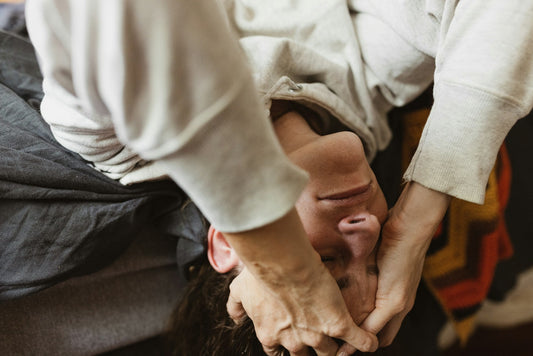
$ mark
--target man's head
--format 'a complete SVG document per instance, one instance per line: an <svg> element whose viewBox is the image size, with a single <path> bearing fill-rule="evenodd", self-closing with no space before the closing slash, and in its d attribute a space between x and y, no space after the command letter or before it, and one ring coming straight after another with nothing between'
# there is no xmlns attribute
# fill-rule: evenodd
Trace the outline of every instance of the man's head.
<svg viewBox="0 0 533 356"><path fill-rule="evenodd" d="M374 307L375 295L377 284L376 250L381 225L387 216L387 207L384 197L373 173L366 159L363 146L360 140L355 134L348 132L339 132L322 136L313 131L304 118L296 112L291 112L282 116L274 122L275 131L282 146L291 161L309 173L310 180L296 204L296 208L312 245L322 258L323 262L337 281L351 315L356 323L362 322ZM212 267L219 273L237 273L244 268L236 254L221 233L212 227L209 231L207 242L208 248L208 258ZM230 323L225 325L221 330L232 328L231 319L225 314ZM225 308L227 292L224 299L216 301ZM229 281L216 283L225 284L224 288L229 289ZM207 313L206 318L213 317Z"/></svg>

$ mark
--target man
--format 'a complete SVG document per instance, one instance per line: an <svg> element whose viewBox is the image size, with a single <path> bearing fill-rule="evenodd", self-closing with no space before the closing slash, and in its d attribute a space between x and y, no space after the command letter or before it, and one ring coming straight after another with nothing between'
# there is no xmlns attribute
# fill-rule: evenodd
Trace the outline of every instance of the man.
<svg viewBox="0 0 533 356"><path fill-rule="evenodd" d="M274 126L278 139L290 160L309 174L310 180L296 204L296 208L312 246L321 257L322 262L337 282L352 318L356 324L361 324L374 308L378 274L376 263L376 255L381 227L387 216L387 207L382 191L366 159L361 141L354 133L344 131L321 135L314 131L304 117L299 112L291 111L276 119ZM173 316L170 346L176 355L255 355L262 350L248 319L238 321L236 326L226 312L225 306L229 291L229 285L235 276L250 273L221 232L211 226L206 240L208 261L212 268L208 267L206 258L198 276L193 278ZM286 315L283 304L271 308L271 316L276 317ZM254 278L245 288L261 290ZM268 342L269 335L261 335L262 343ZM258 304L264 296L258 295ZM268 351L273 352L278 348L274 347Z"/></svg>

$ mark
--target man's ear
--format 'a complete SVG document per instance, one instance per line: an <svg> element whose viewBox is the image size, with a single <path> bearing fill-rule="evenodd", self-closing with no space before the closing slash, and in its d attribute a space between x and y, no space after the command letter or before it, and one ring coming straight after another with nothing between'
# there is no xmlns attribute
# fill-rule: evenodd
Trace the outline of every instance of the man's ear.
<svg viewBox="0 0 533 356"><path fill-rule="evenodd" d="M223 234L212 226L210 226L208 234L208 252L207 250L208 259L211 265L217 272L222 273L228 272L239 264L240 261L236 253L227 241Z"/></svg>

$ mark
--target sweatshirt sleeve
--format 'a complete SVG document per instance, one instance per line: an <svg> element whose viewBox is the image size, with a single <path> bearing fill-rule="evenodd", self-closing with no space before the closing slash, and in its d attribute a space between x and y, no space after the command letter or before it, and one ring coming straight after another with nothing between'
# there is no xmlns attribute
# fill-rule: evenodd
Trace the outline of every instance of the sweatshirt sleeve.
<svg viewBox="0 0 533 356"><path fill-rule="evenodd" d="M436 59L436 69L434 87L434 104L417 150L404 176L407 181L417 181L425 186L471 202L480 203L484 201L485 187L499 149L508 132L518 119L525 116L532 110L533 102L533 2L518 0L488 0L484 1L449 1L443 15L441 36Z"/></svg>
<svg viewBox="0 0 533 356"><path fill-rule="evenodd" d="M46 84L46 95L59 98L56 104L66 106L78 115L60 117L61 125L55 125L60 131L63 127L75 141L77 132L112 131L125 150L133 152L146 160L159 161L167 172L191 197L210 221L222 231L231 232L248 230L276 220L291 209L307 181L306 174L289 162L278 143L264 108L260 105L245 59L237 42L233 37L216 2L211 0L180 1L162 0L151 2L144 0L28 0L32 39L35 43ZM52 32L61 51L52 51L38 41L47 37L39 31ZM57 58L61 53L68 55L68 60ZM63 26L51 22L55 17Z"/></svg>

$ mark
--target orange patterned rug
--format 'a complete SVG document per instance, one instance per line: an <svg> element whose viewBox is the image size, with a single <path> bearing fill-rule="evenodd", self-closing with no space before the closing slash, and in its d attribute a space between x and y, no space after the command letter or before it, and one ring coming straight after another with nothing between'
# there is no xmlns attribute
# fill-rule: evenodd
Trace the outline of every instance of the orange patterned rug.
<svg viewBox="0 0 533 356"><path fill-rule="evenodd" d="M501 146L497 162L490 176L484 205L478 205L453 198L447 213L428 250L423 273L423 278L453 324L462 343L466 342L473 331L476 314L488 293L498 261L511 257L513 250L505 224L504 213L510 192L511 168L505 146ZM417 147L420 136L429 113L429 109L421 109L404 114L402 118L403 129L402 152L402 162L404 171Z"/></svg>

